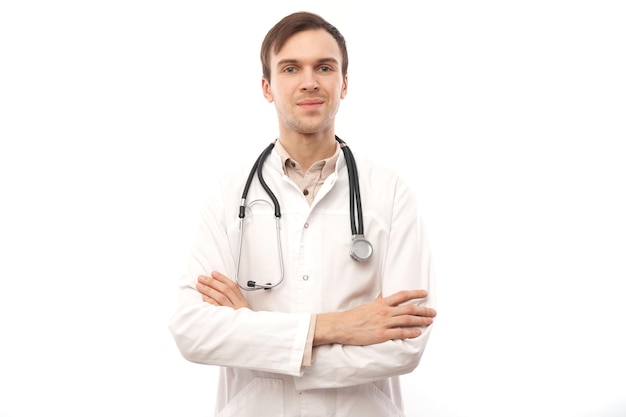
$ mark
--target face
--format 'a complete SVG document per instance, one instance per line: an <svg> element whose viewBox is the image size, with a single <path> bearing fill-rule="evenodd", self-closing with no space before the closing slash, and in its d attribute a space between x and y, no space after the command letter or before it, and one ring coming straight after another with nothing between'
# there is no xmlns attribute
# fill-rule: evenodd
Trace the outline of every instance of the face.
<svg viewBox="0 0 626 417"><path fill-rule="evenodd" d="M335 39L325 29L304 31L295 34L287 41L279 52L270 56L271 80L262 79L263 94L270 103L274 103L278 117L281 136L292 133L310 135L320 133L333 133L335 116L339 108L340 100L345 97L347 90L347 76L343 76L341 70L341 52Z"/></svg>

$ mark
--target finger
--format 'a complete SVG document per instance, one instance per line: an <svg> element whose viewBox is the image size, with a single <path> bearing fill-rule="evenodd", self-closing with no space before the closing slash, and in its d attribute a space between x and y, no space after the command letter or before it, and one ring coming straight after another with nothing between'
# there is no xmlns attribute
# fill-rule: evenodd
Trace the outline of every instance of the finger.
<svg viewBox="0 0 626 417"><path fill-rule="evenodd" d="M204 282L199 280L196 284L196 289L203 295L209 295L209 291L211 290L210 286L209 286L205 283Z"/></svg>
<svg viewBox="0 0 626 417"><path fill-rule="evenodd" d="M418 328L402 328L398 328L390 329L388 335L388 340L409 339L415 338L420 336L423 332Z"/></svg>
<svg viewBox="0 0 626 417"><path fill-rule="evenodd" d="M420 308L419 314L420 316L429 317L433 318L437 316L437 312L435 309L427 307L418 306L419 310Z"/></svg>
<svg viewBox="0 0 626 417"><path fill-rule="evenodd" d="M213 279L212 284L213 288L217 290L223 295L227 297L234 307L238 308L239 307L248 306L247 300L244 296L237 283L218 271L213 271L211 275Z"/></svg>
<svg viewBox="0 0 626 417"><path fill-rule="evenodd" d="M226 276L216 271L211 273L212 282L214 287L222 292L227 292L238 293L239 289L238 285L232 280Z"/></svg>
<svg viewBox="0 0 626 417"><path fill-rule="evenodd" d="M196 285L196 289L204 294L205 294L211 289L213 289L219 291L219 286L216 286L216 282L213 278L205 276L199 276Z"/></svg>
<svg viewBox="0 0 626 417"><path fill-rule="evenodd" d="M414 290L408 290L400 291L389 296L384 299L390 306L396 306L411 300L422 299L426 298L428 295L428 291L421 289Z"/></svg>
<svg viewBox="0 0 626 417"><path fill-rule="evenodd" d="M207 297L211 298L214 301L215 305L226 306L234 308L236 306L235 305L229 297L223 293L212 288L208 291Z"/></svg>
<svg viewBox="0 0 626 417"><path fill-rule="evenodd" d="M414 304L407 304L396 307L401 314L408 314L416 316L434 318L436 315L436 310L432 308L421 306Z"/></svg>
<svg viewBox="0 0 626 417"><path fill-rule="evenodd" d="M227 277L222 274L218 272L212 272L210 281L209 285L220 292L226 295L227 294L235 292L235 288L236 286L234 282Z"/></svg>
<svg viewBox="0 0 626 417"><path fill-rule="evenodd" d="M225 296L221 293L210 286L202 284L200 281L196 285L196 289L201 293L203 301L216 305L232 306L231 301Z"/></svg>
<svg viewBox="0 0 626 417"><path fill-rule="evenodd" d="M213 305L215 306L219 306L219 303L218 303L213 299L211 297L205 296L203 294L202 300L203 298L203 301Z"/></svg>
<svg viewBox="0 0 626 417"><path fill-rule="evenodd" d="M218 271L212 271L211 273L211 277L221 282L226 284L233 281L230 278L223 274Z"/></svg>
<svg viewBox="0 0 626 417"><path fill-rule="evenodd" d="M225 292L229 287L228 282L230 281L226 276L221 275L221 277L214 277L215 272L213 272L210 277L208 276L198 276L198 284L206 286L211 288L219 292Z"/></svg>
<svg viewBox="0 0 626 417"><path fill-rule="evenodd" d="M400 316L396 316L390 319L388 323L389 328L412 328L428 326L433 323L433 318L429 317L409 315L402 315Z"/></svg>
<svg viewBox="0 0 626 417"><path fill-rule="evenodd" d="M232 298L228 294L228 287L214 278L205 276L199 276L196 285L196 289L203 295L209 297L215 301L218 305L233 306Z"/></svg>
<svg viewBox="0 0 626 417"><path fill-rule="evenodd" d="M210 282L215 281L217 281L226 284L230 282L232 282L228 277L216 271L214 271L208 276L202 275L198 276L198 281L203 283L206 285L210 285Z"/></svg>
<svg viewBox="0 0 626 417"><path fill-rule="evenodd" d="M434 309L413 304L406 304L402 305L393 307L392 313L391 315L395 317L398 316L409 316L422 317L431 319L436 316L436 312Z"/></svg>

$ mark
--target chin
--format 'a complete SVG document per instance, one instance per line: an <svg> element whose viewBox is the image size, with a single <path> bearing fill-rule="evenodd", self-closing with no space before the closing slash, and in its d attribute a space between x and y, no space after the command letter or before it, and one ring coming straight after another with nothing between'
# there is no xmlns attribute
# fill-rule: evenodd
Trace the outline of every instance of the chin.
<svg viewBox="0 0 626 417"><path fill-rule="evenodd" d="M321 133L327 131L330 126L332 126L332 122L327 120L323 120L325 121L314 123L301 123L293 130L295 130L302 134L312 134Z"/></svg>

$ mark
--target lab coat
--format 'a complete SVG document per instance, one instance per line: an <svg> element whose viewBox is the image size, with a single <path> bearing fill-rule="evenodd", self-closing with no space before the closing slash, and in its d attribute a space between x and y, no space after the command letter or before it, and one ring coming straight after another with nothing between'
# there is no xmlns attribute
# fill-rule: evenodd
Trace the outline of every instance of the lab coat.
<svg viewBox="0 0 626 417"><path fill-rule="evenodd" d="M282 213L280 233L284 264L284 281L274 289L244 292L252 309L217 307L204 302L195 288L197 277L218 270L235 280L240 240L238 215L242 192L250 166L218 178L203 209L197 238L186 270L180 278L178 304L169 327L182 356L191 362L221 366L215 413L218 417L243 416L264 417L295 416L380 417L404 416L399 376L415 370L424 351L432 326L423 329L423 334L416 339L394 340L368 346L324 345L313 348L313 363L309 366L301 366L312 314L346 310L374 300L380 294L386 296L404 289L427 289L431 295L420 304L433 307L435 298L429 246L418 212L415 196L406 183L392 171L357 157L363 211L365 236L374 246L373 258L362 264L349 256L351 240L348 176L344 156L340 154L336 169L322 185L312 205L308 204L301 191L284 173L278 153L274 150L263 166L264 178L279 200ZM247 201L251 205L246 212L239 279L243 284L252 279L260 283L277 282L281 275L274 212L270 199L255 177Z"/></svg>

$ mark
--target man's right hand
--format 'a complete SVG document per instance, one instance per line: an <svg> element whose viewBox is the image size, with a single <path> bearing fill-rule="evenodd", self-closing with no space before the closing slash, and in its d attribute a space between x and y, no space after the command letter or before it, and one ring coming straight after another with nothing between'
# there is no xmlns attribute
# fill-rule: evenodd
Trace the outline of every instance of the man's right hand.
<svg viewBox="0 0 626 417"><path fill-rule="evenodd" d="M237 283L221 273L214 270L210 276L199 276L196 284L196 288L202 295L203 301L216 306L227 306L234 309L245 308L250 308L248 301L244 296Z"/></svg>

